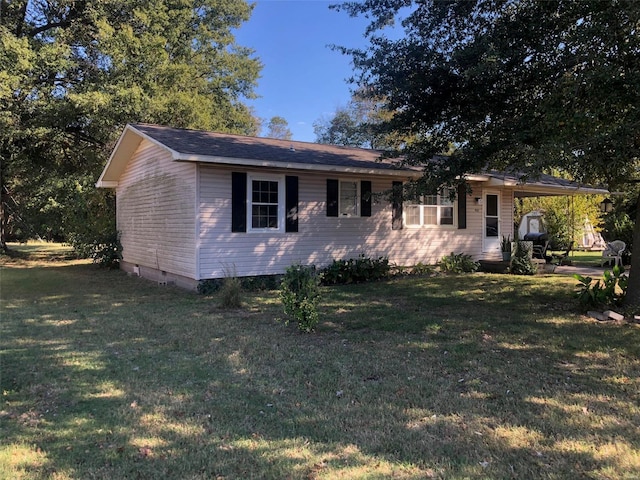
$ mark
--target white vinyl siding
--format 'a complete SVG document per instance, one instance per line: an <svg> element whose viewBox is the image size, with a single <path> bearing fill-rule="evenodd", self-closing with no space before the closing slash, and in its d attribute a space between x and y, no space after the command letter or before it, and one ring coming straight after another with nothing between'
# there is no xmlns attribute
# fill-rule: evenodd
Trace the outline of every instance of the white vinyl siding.
<svg viewBox="0 0 640 480"><path fill-rule="evenodd" d="M192 278L196 277L196 255L195 251L196 223L196 164L172 161L168 152L143 139L119 180L119 184L116 190L117 198L117 228L121 233L124 261Z"/></svg>
<svg viewBox="0 0 640 480"><path fill-rule="evenodd" d="M392 231L392 205L384 200L372 202L372 217L330 217L326 216L327 174L303 172L285 172L299 177L299 232L283 234L271 232L231 233L231 172L241 170L207 165L200 165L200 270L202 278L218 278L230 270L239 276L245 276L283 273L287 267L295 263L325 266L335 259L354 258L361 254L371 257L386 256L396 265L413 265L419 262L434 264L452 251L466 253L480 259L482 253L482 209L476 206L473 197L467 196L463 199L467 205L467 229L450 228L436 229L407 228ZM393 178L371 178L373 193L382 192L391 188ZM504 208L504 222L513 222L512 213ZM508 204L511 192L503 192L503 204ZM364 179L360 176L341 180L358 181ZM474 193L481 192L479 185L473 185Z"/></svg>

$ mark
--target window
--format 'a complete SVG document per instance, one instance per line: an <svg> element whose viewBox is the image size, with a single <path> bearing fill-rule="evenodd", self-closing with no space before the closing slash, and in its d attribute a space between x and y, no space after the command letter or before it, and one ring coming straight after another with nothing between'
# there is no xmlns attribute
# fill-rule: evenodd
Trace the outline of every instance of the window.
<svg viewBox="0 0 640 480"><path fill-rule="evenodd" d="M370 217L372 213L372 182L365 180L349 180L327 179L327 190L326 213L327 217Z"/></svg>
<svg viewBox="0 0 640 480"><path fill-rule="evenodd" d="M340 191L339 198L339 216L359 216L359 182L353 181L340 181L339 187Z"/></svg>
<svg viewBox="0 0 640 480"><path fill-rule="evenodd" d="M278 231L283 230L284 218L284 195L283 178L266 176L267 177L248 175L248 187L249 207L247 212L248 216L248 224L252 231L274 230Z"/></svg>
<svg viewBox="0 0 640 480"><path fill-rule="evenodd" d="M408 226L423 226L434 225L438 226L447 225L454 225L454 201L450 199L451 190L446 188L435 195L424 195L418 202L408 204L404 207L405 217L405 224Z"/></svg>
<svg viewBox="0 0 640 480"><path fill-rule="evenodd" d="M251 229L268 228L278 228L278 181L252 180L252 212Z"/></svg>
<svg viewBox="0 0 640 480"><path fill-rule="evenodd" d="M231 232L245 232L249 231L262 232L298 232L298 176L259 175L242 172L231 172Z"/></svg>

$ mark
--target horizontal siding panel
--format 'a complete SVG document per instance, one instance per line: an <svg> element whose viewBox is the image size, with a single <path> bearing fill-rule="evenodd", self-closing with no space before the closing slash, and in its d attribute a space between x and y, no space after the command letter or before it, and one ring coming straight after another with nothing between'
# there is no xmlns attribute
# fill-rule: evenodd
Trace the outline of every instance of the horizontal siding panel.
<svg viewBox="0 0 640 480"><path fill-rule="evenodd" d="M467 196L467 228L459 230L455 228L406 228L392 231L391 204L384 199L374 199L371 217L359 217L351 218L326 216L326 179L340 177L317 173L299 173L299 232L270 234L258 233L231 233L231 170L212 166L200 166L200 269L202 278L220 277L231 268L239 276L282 273L292 263L314 264L320 267L325 266L335 259L353 258L363 254L369 257L388 256L391 262L400 265L413 265L419 262L433 264L452 251L467 253L479 259L482 254L482 210L475 203L473 196ZM372 181L373 193L379 193L391 188L392 179L360 178Z"/></svg>
<svg viewBox="0 0 640 480"><path fill-rule="evenodd" d="M121 176L117 190L117 227L121 234L121 240L123 247L123 261L178 274L195 279L195 236L196 225L195 210L196 186L195 165L173 161L169 153L144 139Z"/></svg>

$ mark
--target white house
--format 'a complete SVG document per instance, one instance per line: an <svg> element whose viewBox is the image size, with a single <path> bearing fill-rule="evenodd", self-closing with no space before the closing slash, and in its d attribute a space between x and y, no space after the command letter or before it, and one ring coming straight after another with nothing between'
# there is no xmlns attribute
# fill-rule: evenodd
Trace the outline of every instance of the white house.
<svg viewBox="0 0 640 480"><path fill-rule="evenodd" d="M449 252L466 253L477 259L500 259L499 243L501 235L513 235L513 197L537 195L564 195L605 192L548 176L532 183L520 184L515 177L495 172L465 177L472 193L461 190L453 203L445 192L425 197L421 205L386 200L377 194L420 174L379 160L380 151L172 128L147 124L135 124L125 128L97 183L97 187L116 188L117 228L121 233L123 252L122 268L151 279L171 282L193 289L200 280L220 278L231 272L239 276L280 274L293 263L326 265L335 259L354 258L361 254L371 257L386 256L397 265L433 264Z"/></svg>

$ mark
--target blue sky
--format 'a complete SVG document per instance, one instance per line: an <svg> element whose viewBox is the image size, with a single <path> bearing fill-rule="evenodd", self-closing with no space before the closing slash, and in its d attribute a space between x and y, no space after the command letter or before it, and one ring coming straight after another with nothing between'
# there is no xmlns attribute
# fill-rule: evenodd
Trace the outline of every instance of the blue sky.
<svg viewBox="0 0 640 480"><path fill-rule="evenodd" d="M368 21L362 18L351 18L344 12L337 12L328 8L331 3L340 3L318 0L257 0L251 19L235 32L237 44L255 49L255 56L263 62L262 76L259 80L256 92L261 98L247 102L264 121L265 127L271 117L280 116L287 120L294 140L314 142L313 123L322 117L330 117L339 106L345 106L350 98L350 86L346 80L352 73L351 61L349 57L330 49L327 45L336 44L348 47L361 47L367 44L363 35Z"/></svg>

